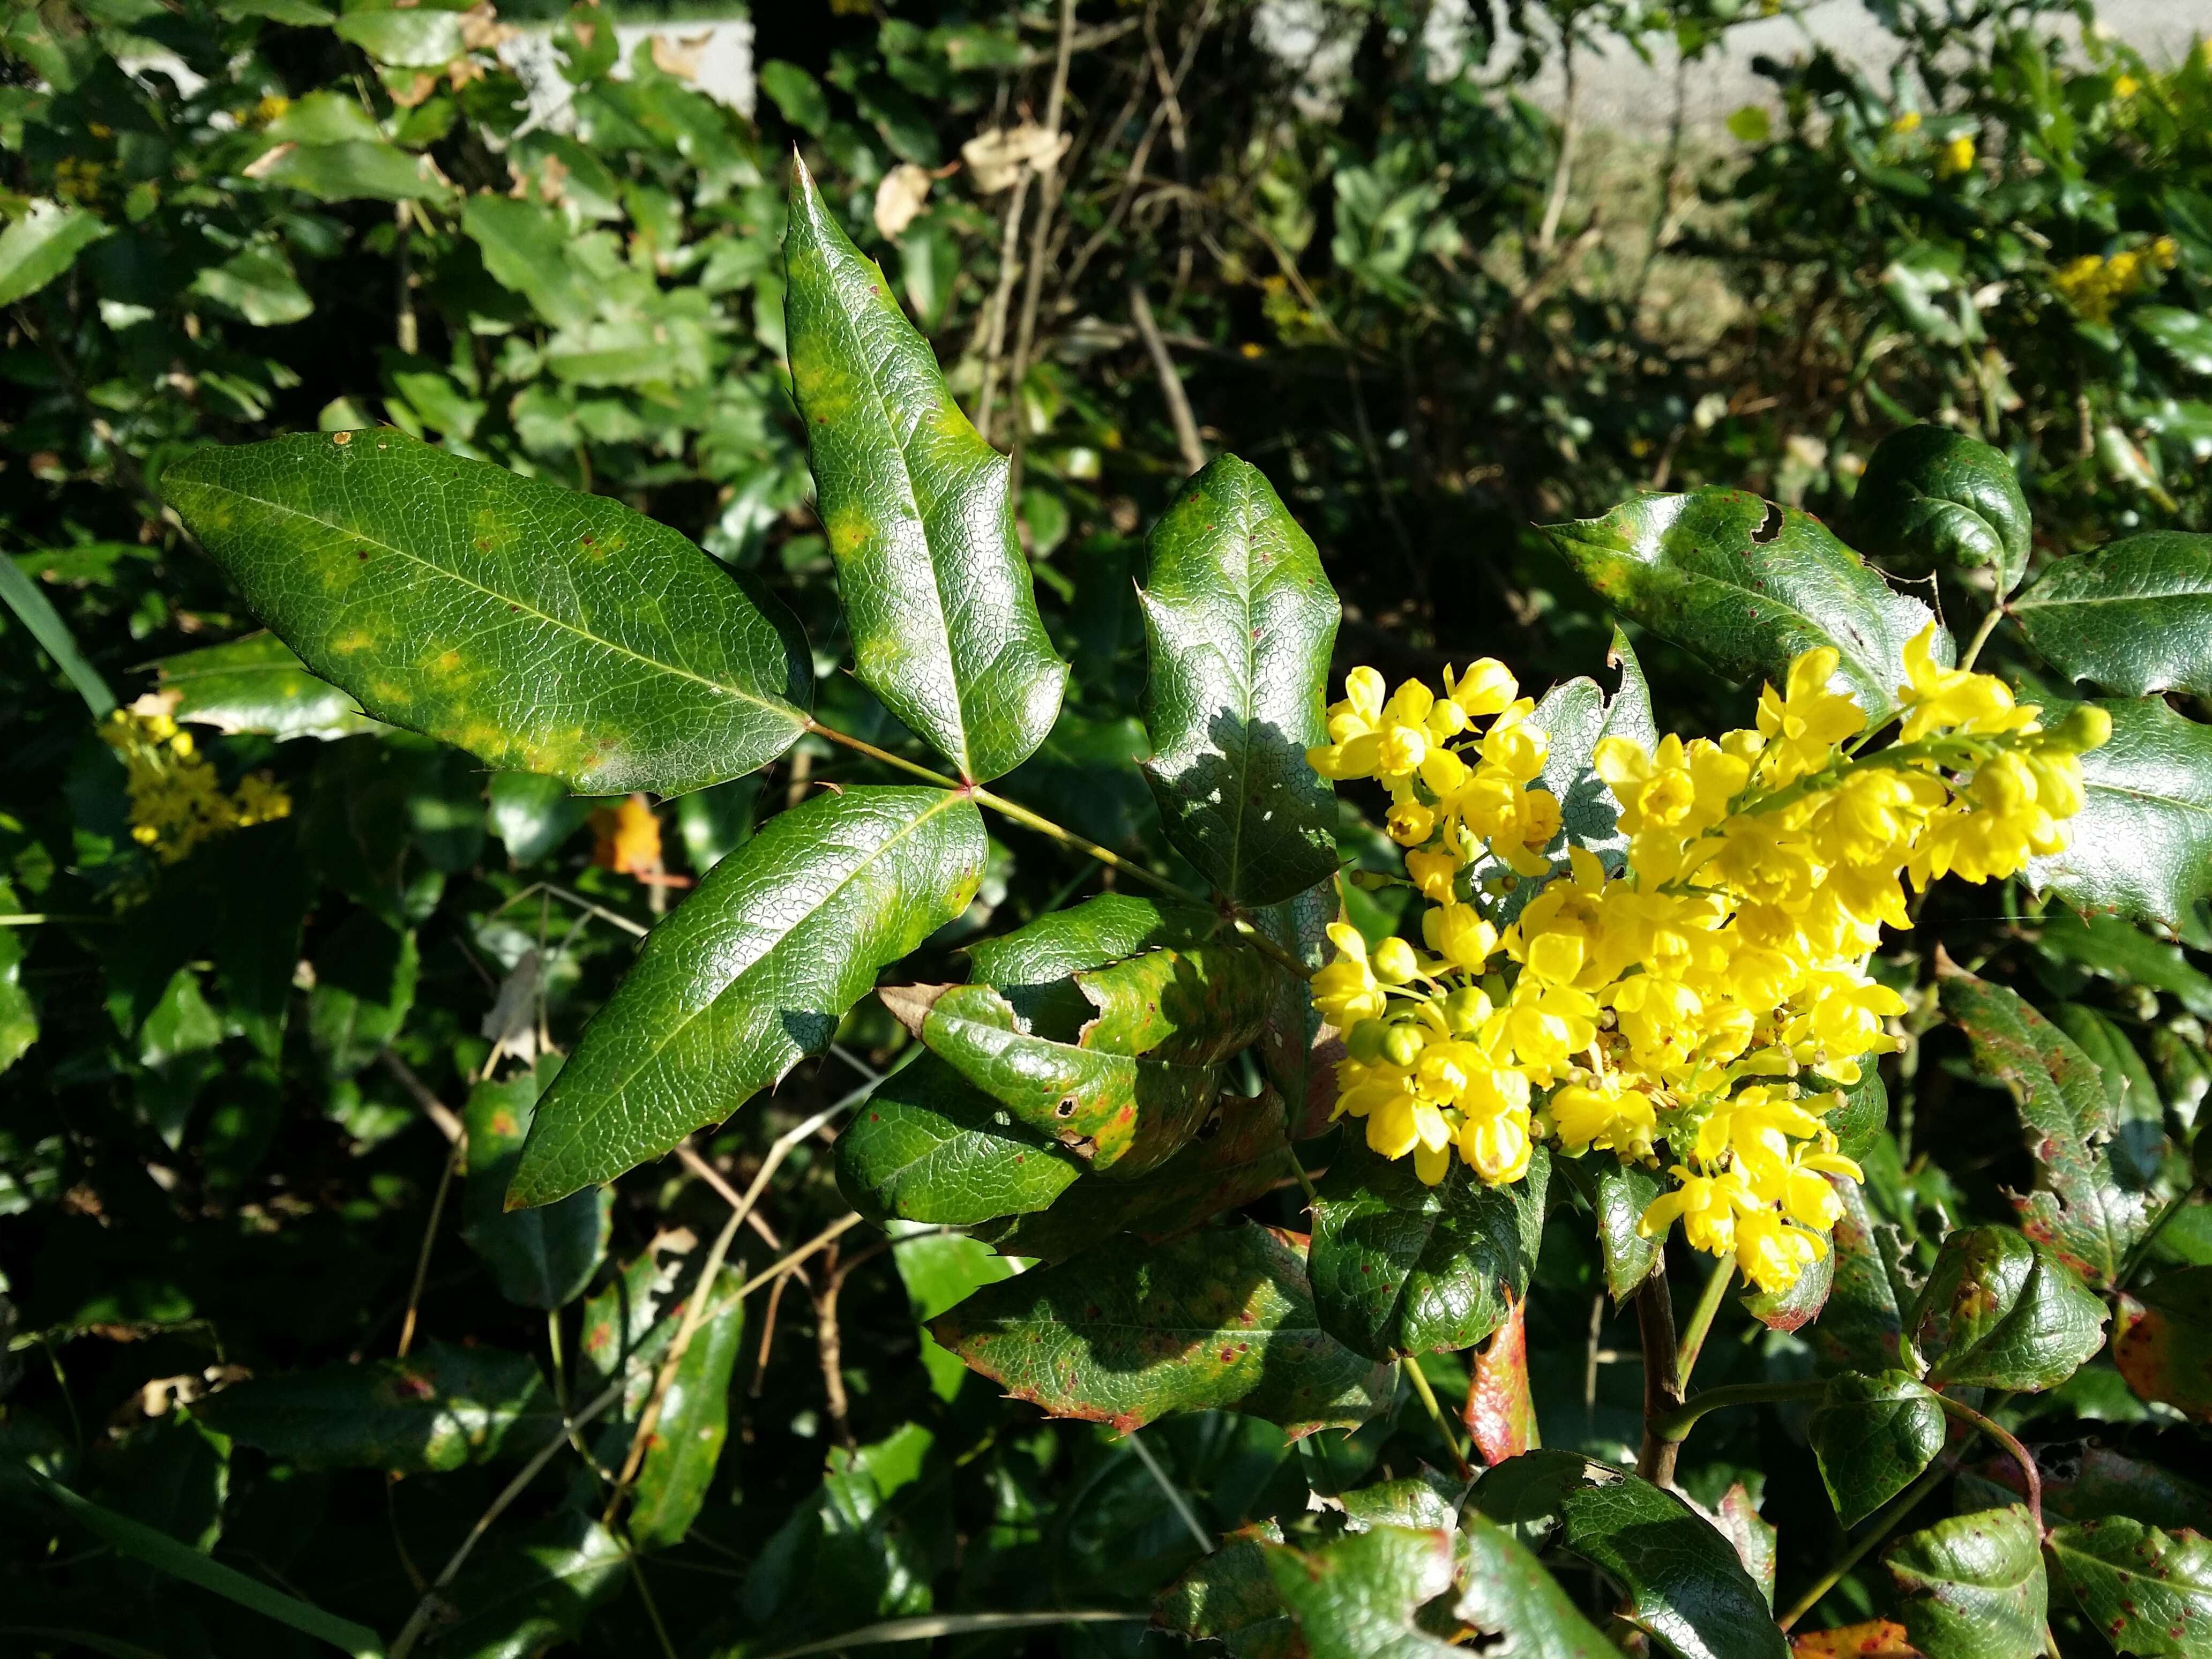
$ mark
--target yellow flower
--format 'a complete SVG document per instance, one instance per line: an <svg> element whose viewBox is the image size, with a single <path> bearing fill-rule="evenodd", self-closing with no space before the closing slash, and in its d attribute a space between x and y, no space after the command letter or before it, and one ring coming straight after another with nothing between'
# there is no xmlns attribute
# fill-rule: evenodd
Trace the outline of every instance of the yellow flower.
<svg viewBox="0 0 2212 1659"><path fill-rule="evenodd" d="M1793 1287L1807 1266L1827 1255L1827 1241L1819 1235L1786 1222L1776 1212L1762 1208L1743 1214L1737 1224L1733 1247L1739 1269L1759 1291L1778 1295Z"/></svg>
<svg viewBox="0 0 2212 1659"><path fill-rule="evenodd" d="M1922 125L1922 118L1918 111L1908 110L1897 114L1891 125L1891 131L1900 136L1909 135L1917 131Z"/></svg>
<svg viewBox="0 0 2212 1659"><path fill-rule="evenodd" d="M1408 851L1405 859L1407 873L1424 898L1440 903L1449 902L1453 897L1460 860L1449 852Z"/></svg>
<svg viewBox="0 0 2212 1659"><path fill-rule="evenodd" d="M1758 730L1767 741L1761 760L1762 781L1777 789L1826 768L1832 756L1834 745L1862 731L1866 716L1849 697L1830 693L1826 688L1838 669L1839 654L1831 647L1820 647L1799 654L1790 664L1784 692L1778 693L1771 684L1762 688L1757 718Z"/></svg>
<svg viewBox="0 0 2212 1659"><path fill-rule="evenodd" d="M1960 134L1948 140L1939 152L1936 169L1938 177L1947 179L1966 174L1974 167L1977 157L1976 143L1971 135Z"/></svg>
<svg viewBox="0 0 2212 1659"><path fill-rule="evenodd" d="M1547 1108L1565 1151L1576 1157L1590 1149L1612 1151L1626 1158L1646 1159L1652 1154L1656 1131L1656 1116L1650 1097L1640 1091L1570 1084L1555 1090Z"/></svg>
<svg viewBox="0 0 2212 1659"><path fill-rule="evenodd" d="M1662 1237L1678 1218L1683 1222L1685 1239L1693 1249L1722 1255L1735 1248L1737 1217L1759 1209L1755 1198L1742 1176L1731 1171L1713 1176L1698 1175L1685 1166L1676 1165L1672 1171L1680 1185L1654 1200L1639 1222L1638 1232L1645 1237Z"/></svg>
<svg viewBox="0 0 2212 1659"><path fill-rule="evenodd" d="M1455 1140L1462 1160L1483 1180L1492 1185L1509 1184L1524 1178L1532 1158L1533 1144L1528 1111L1524 1109L1471 1113L1464 1118Z"/></svg>
<svg viewBox="0 0 2212 1659"><path fill-rule="evenodd" d="M1482 972L1498 944L1497 930L1470 904L1452 902L1429 910L1423 919L1424 938L1429 947L1453 967L1477 973Z"/></svg>
<svg viewBox="0 0 2212 1659"><path fill-rule="evenodd" d="M1347 1030L1358 1020L1380 1018L1387 1006L1387 1000L1372 970L1364 941L1356 928L1343 923L1331 924L1326 932L1338 951L1336 957L1316 972L1310 984L1315 1006L1335 1026Z"/></svg>
<svg viewBox="0 0 2212 1659"><path fill-rule="evenodd" d="M2141 88L2141 82L2130 75L2124 74L2116 78L2112 89L2114 98L2123 100L2131 99Z"/></svg>

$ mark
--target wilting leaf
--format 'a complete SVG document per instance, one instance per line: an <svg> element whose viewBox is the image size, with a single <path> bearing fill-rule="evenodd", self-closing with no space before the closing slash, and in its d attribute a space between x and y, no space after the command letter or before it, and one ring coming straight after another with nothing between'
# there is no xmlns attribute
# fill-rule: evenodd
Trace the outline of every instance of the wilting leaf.
<svg viewBox="0 0 2212 1659"><path fill-rule="evenodd" d="M937 1340L975 1369L1054 1415L1085 1418L1134 1429L1168 1412L1227 1407L1278 1423L1300 1435L1324 1426L1354 1427L1384 1407L1392 1388L1389 1371L1346 1349L1318 1326L1300 1255L1283 1237L1263 1228L1239 1223L1151 1247L1098 1252L988 1287L930 1324Z"/></svg>
<svg viewBox="0 0 2212 1659"><path fill-rule="evenodd" d="M442 738L500 768L556 775L586 793L681 793L750 771L787 750L807 723L813 680L804 641L788 611L750 579L733 575L679 535L605 496L576 494L379 428L202 448L165 471L163 491L258 612L314 672L349 691L376 718Z"/></svg>
<svg viewBox="0 0 2212 1659"><path fill-rule="evenodd" d="M708 873L696 890L649 935L635 965L582 1035L574 1054L541 1105L508 1193L511 1205L544 1204L665 1152L693 1128L720 1121L808 1054L825 1049L842 1015L871 988L880 968L903 957L966 908L980 881L987 855L986 835L973 802L950 791L853 785L781 813Z"/></svg>
<svg viewBox="0 0 2212 1659"><path fill-rule="evenodd" d="M1328 741L1322 712L1339 607L1314 547L1255 467L1224 455L1183 486L1152 532L1144 601L1150 664L1143 709L1155 752L1146 768L1170 841L1224 893L1248 905L1284 901L1332 876L1336 866L1334 792L1305 762L1306 750Z"/></svg>
<svg viewBox="0 0 2212 1659"><path fill-rule="evenodd" d="M986 781L1011 770L1036 750L1053 726L1068 671L1043 629L1010 507L1007 461L977 434L950 393L926 340L901 312L890 282L848 239L803 166L794 163L785 250L788 275L785 313L795 396L805 421L820 513L836 568L859 677L903 723L933 744L969 781Z"/></svg>

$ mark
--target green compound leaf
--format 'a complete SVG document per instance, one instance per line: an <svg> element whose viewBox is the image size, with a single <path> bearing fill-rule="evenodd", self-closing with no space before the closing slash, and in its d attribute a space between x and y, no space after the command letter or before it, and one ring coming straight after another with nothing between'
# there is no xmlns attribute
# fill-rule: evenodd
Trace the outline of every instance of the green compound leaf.
<svg viewBox="0 0 2212 1659"><path fill-rule="evenodd" d="M1083 1164L1045 1133L1018 1122L1009 1109L970 1084L939 1055L926 1054L880 1084L836 1139L836 1151L838 1185L856 1210L878 1224L895 1218L935 1224L967 1225L1045 1209L1080 1178Z"/></svg>
<svg viewBox="0 0 2212 1659"><path fill-rule="evenodd" d="M448 1595L458 1614L452 1624L439 1626L423 1650L438 1659L526 1659L580 1636L591 1612L613 1597L628 1581L627 1553L619 1540L590 1515L568 1510L554 1515L490 1553L458 1579Z"/></svg>
<svg viewBox="0 0 2212 1659"><path fill-rule="evenodd" d="M1295 1176L1287 1160L1284 1103L1269 1089L1255 1097L1221 1095L1217 1110L1190 1143L1159 1167L1133 1178L1085 1176L1075 1182L1039 1213L1020 1215L1009 1229L994 1236L994 1245L1010 1254L1060 1260L1119 1233L1133 1233L1149 1243L1179 1236L1224 1212L1242 1206Z"/></svg>
<svg viewBox="0 0 2212 1659"><path fill-rule="evenodd" d="M1462 1650L1415 1625L1415 1613L1453 1584L1455 1558L1451 1532L1380 1525L1309 1550L1282 1544L1261 1544L1277 1593L1304 1639L1304 1651L1312 1655L1361 1656L1361 1659L1447 1659Z"/></svg>
<svg viewBox="0 0 2212 1659"><path fill-rule="evenodd" d="M1907 1535L1888 1548L1883 1558L1903 1598L1902 1618L1913 1648L1942 1659L2017 1659L2041 1651L2047 1610L2047 1580L2034 1526L2025 1506L2016 1505L1960 1516Z"/></svg>
<svg viewBox="0 0 2212 1659"><path fill-rule="evenodd" d="M1306 750L1327 741L1323 716L1327 677L1340 608L1313 548L1257 468L1224 455L1185 485L1152 532L1144 605L1150 666L1142 708L1155 752L1146 768L1170 841L1225 895L1250 905L1283 901L1331 877L1337 865L1334 793L1305 762Z"/></svg>
<svg viewBox="0 0 2212 1659"><path fill-rule="evenodd" d="M1875 1377L1850 1371L1832 1378L1820 1403L1810 1415L1807 1431L1832 1504L1844 1526L1854 1526L1916 1480L1942 1450L1947 1435L1943 1411L1933 1391L1905 1371L1891 1370Z"/></svg>
<svg viewBox="0 0 2212 1659"><path fill-rule="evenodd" d="M1480 1633L1506 1638L1499 1651L1533 1659L1614 1659L1620 1651L1591 1625L1553 1577L1511 1531L1470 1508L1459 1519L1460 1540L1465 1555L1457 1617Z"/></svg>
<svg viewBox="0 0 2212 1659"><path fill-rule="evenodd" d="M610 1235L613 1194L605 1187L588 1188L543 1207L510 1212L503 1207L508 1183L522 1151L542 1091L558 1070L556 1060L505 1081L477 1084L465 1105L468 1181L463 1194L463 1237L491 1267L502 1297L520 1305L550 1310L565 1305L585 1290L605 1256Z"/></svg>
<svg viewBox="0 0 2212 1659"><path fill-rule="evenodd" d="M2099 700L2113 720L2110 741L2081 757L2086 799L2082 811L2065 824L2069 843L2060 854L2030 860L2027 874L2039 890L2047 890L2084 913L2151 923L2197 949L2212 945L2212 728L2178 714L2162 698ZM2023 687L2044 708L2043 724L2055 726L2071 709L2072 701Z"/></svg>
<svg viewBox="0 0 2212 1659"><path fill-rule="evenodd" d="M261 1379L226 1389L192 1407L200 1421L241 1444L311 1467L362 1467L405 1474L448 1471L507 1455L532 1453L561 1428L559 1412L532 1357L486 1347L460 1348L434 1341L413 1356Z"/></svg>
<svg viewBox="0 0 2212 1659"><path fill-rule="evenodd" d="M2113 1361L2139 1398L2172 1406L2200 1421L2212 1418L2212 1266L2170 1270L2122 1303L2125 1321L2113 1343Z"/></svg>
<svg viewBox="0 0 2212 1659"><path fill-rule="evenodd" d="M1679 1498L1639 1478L1588 1464L1585 1481L1566 1491L1560 1503L1561 1544L1614 1578L1627 1592L1628 1604L1620 1615L1680 1659L1787 1659L1788 1644L1775 1626L1764 1594L1746 1570L1732 1541Z"/></svg>
<svg viewBox="0 0 2212 1659"><path fill-rule="evenodd" d="M2069 1037L2013 992L1951 967L1940 980L1942 1011L1968 1035L1980 1076L2004 1083L2015 1099L2036 1167L2037 1191L2014 1200L2027 1236L2049 1244L2094 1287L2115 1284L2128 1251L2149 1226L2146 1195L2123 1188L2112 1158L2112 1105L2098 1068Z"/></svg>
<svg viewBox="0 0 2212 1659"><path fill-rule="evenodd" d="M2105 1306L2053 1252L2006 1227L1985 1226L1956 1231L1945 1239L1907 1324L1906 1335L1927 1365L1929 1382L2033 1391L2056 1387L2102 1346Z"/></svg>
<svg viewBox="0 0 2212 1659"><path fill-rule="evenodd" d="M2117 1516L2057 1528L2046 1542L2046 1559L2060 1586L2118 1654L2199 1658L2212 1652L2212 1542L2193 1532L2170 1534L2135 1518Z"/></svg>
<svg viewBox="0 0 2212 1659"><path fill-rule="evenodd" d="M1097 1252L987 1287L929 1325L935 1340L976 1370L1054 1415L1102 1421L1126 1431L1170 1412L1226 1407L1279 1423L1297 1437L1322 1427L1355 1427L1387 1407L1394 1381L1391 1372L1344 1347L1318 1326L1300 1255L1285 1236L1241 1222L1149 1248Z"/></svg>
<svg viewBox="0 0 2212 1659"><path fill-rule="evenodd" d="M836 568L860 678L906 725L935 745L969 781L987 781L1012 769L1039 748L1057 717L1068 668L1055 654L1039 617L1009 501L1008 463L976 433L950 394L926 340L901 312L890 283L847 237L803 166L794 162L785 249L788 278L785 316L795 396L805 424L819 509Z"/></svg>
<svg viewBox="0 0 2212 1659"><path fill-rule="evenodd" d="M1511 1303L1526 1294L1540 1245L1551 1158L1539 1145L1524 1181L1502 1188L1488 1186L1455 1156L1443 1182L1433 1188L1422 1185L1411 1158L1389 1160L1366 1148L1364 1140L1350 1139L1320 1184L1309 1268L1323 1328L1348 1346L1375 1358L1464 1349L1487 1338L1506 1321Z"/></svg>
<svg viewBox="0 0 2212 1659"><path fill-rule="evenodd" d="M1810 515L1735 489L1711 486L1686 495L1644 495L1598 519L1546 527L1553 543L1590 585L1623 614L1694 653L1726 677L1783 683L1793 656L1825 645L1839 653L1838 679L1877 722L1896 709L1895 690L1905 682L1902 647L1933 618L1925 605L1893 592L1881 577ZM1950 642L1939 633L1938 659L1950 661Z"/></svg>
<svg viewBox="0 0 2212 1659"><path fill-rule="evenodd" d="M2135 697L2169 690L2212 696L2212 536L2166 531L2130 537L2095 551L2057 561L2008 607L2031 647L2069 680L2086 682L2112 696Z"/></svg>
<svg viewBox="0 0 2212 1659"><path fill-rule="evenodd" d="M813 681L803 637L787 611L750 579L732 575L678 534L605 497L575 494L380 429L202 448L164 472L163 491L258 612L315 673L348 690L376 718L453 743L498 768L552 774L586 793L681 793L750 772L784 751L806 725Z"/></svg>
<svg viewBox="0 0 2212 1659"><path fill-rule="evenodd" d="M987 985L887 988L883 1000L924 1042L969 1081L1008 1109L1021 1124L1054 1137L1097 1174L1139 1175L1164 1163L1191 1139L1204 1121L1219 1084L1216 1067L1183 1066L1079 1046L1028 1032L1006 996Z"/></svg>
<svg viewBox="0 0 2212 1659"><path fill-rule="evenodd" d="M574 1053L541 1104L508 1192L510 1206L546 1204L666 1152L694 1128L725 1119L755 1092L778 1081L804 1056L825 1050L840 1018L872 987L876 975L966 908L979 884L988 855L986 832L972 800L937 788L851 786L780 814L709 872L696 891L648 936L632 969L583 1033Z"/></svg>
<svg viewBox="0 0 2212 1659"><path fill-rule="evenodd" d="M744 1332L744 1304L735 1299L700 1323L677 1366L636 1476L634 1504L627 1521L628 1535L641 1549L664 1549L683 1541L703 1505L727 1437L731 1379Z"/></svg>
<svg viewBox="0 0 2212 1659"><path fill-rule="evenodd" d="M257 733L284 739L306 737L329 739L378 729L351 696L308 672L295 653L273 634L260 633L226 644L165 658L155 663L161 691L177 696L172 715L179 723L206 725L225 733Z"/></svg>
<svg viewBox="0 0 2212 1659"><path fill-rule="evenodd" d="M2017 585L2026 568L2033 533L2030 511L2015 470L2002 452L1979 440L1933 424L1919 424L1894 431L1876 447L1850 504L1857 545L1909 576L1939 569L1986 568L1993 572L2000 597Z"/></svg>

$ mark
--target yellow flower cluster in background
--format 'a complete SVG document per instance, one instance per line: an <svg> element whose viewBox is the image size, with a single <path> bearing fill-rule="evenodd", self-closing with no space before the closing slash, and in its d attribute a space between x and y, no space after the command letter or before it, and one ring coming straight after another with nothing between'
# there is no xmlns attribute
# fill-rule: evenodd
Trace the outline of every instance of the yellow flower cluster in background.
<svg viewBox="0 0 2212 1659"><path fill-rule="evenodd" d="M266 773L243 778L235 792L225 793L214 767L198 751L192 733L179 728L167 712L118 708L100 728L100 735L125 763L132 837L166 863L177 863L205 841L239 828L289 816L292 808L289 794Z"/></svg>
<svg viewBox="0 0 2212 1659"><path fill-rule="evenodd" d="M2100 324L2108 320L2118 301L2158 285L2164 273L2173 269L2178 258L2178 245L2172 236L2161 236L2142 247L2118 252L2110 256L2084 255L2068 263L2055 274L2052 283L2085 320Z"/></svg>
<svg viewBox="0 0 2212 1659"><path fill-rule="evenodd" d="M1371 949L1348 924L1329 928L1336 954L1313 980L1316 1004L1346 1035L1338 1112L1364 1119L1368 1146L1438 1183L1455 1154L1492 1185L1522 1180L1539 1138L1577 1158L1594 1150L1670 1170L1674 1182L1642 1219L1650 1235L1681 1221L1692 1246L1735 1261L1762 1291L1783 1291L1823 1254L1841 1205L1826 1176L1858 1177L1825 1120L1867 1057L1895 1047L1883 1023L1905 1005L1866 971L1882 926L1909 927L1905 891L1950 873L1977 882L2002 879L2065 845L2064 823L2083 804L2080 755L2109 734L2109 716L2087 703L2051 731L1996 678L1942 665L1933 623L1906 648L1899 726L1880 749L1857 702L1832 690L1838 653L1810 650L1761 696L1755 726L1711 740L1667 736L1652 750L1617 737L1599 743L1594 763L1618 801L1627 857L1617 871L1577 847L1558 873L1545 850L1561 828L1559 803L1538 784L1548 745L1511 673L1491 659L1444 676L1442 694L1414 681L1389 692L1372 668L1354 669L1309 763L1327 779L1376 779L1390 792L1388 833L1405 848L1406 879L1425 902L1419 947L1395 937ZM1551 877L1516 916L1506 902L1522 882Z"/></svg>

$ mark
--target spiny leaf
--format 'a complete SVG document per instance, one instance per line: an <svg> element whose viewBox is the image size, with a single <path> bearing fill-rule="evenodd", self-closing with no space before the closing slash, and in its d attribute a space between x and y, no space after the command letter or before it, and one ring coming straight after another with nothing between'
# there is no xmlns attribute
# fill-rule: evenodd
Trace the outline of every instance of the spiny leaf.
<svg viewBox="0 0 2212 1659"><path fill-rule="evenodd" d="M2008 1228L1986 1226L1955 1231L1945 1239L1905 1329L1932 1382L2033 1391L2056 1387L2093 1356L2103 1344L2104 1307L2056 1254Z"/></svg>
<svg viewBox="0 0 2212 1659"><path fill-rule="evenodd" d="M936 1052L971 1083L1009 1109L1020 1123L1054 1136L1099 1174L1139 1175L1164 1163L1197 1132L1218 1090L1218 1071L1105 1052L1028 1033L1007 999L988 985L960 985L938 988L887 988L884 1000Z"/></svg>
<svg viewBox="0 0 2212 1659"><path fill-rule="evenodd" d="M1946 1433L1944 1413L1933 1391L1905 1372L1893 1370L1875 1377L1849 1371L1834 1377L1808 1421L1807 1431L1832 1504L1844 1527L1853 1527L1917 1480L1942 1449Z"/></svg>
<svg viewBox="0 0 2212 1659"><path fill-rule="evenodd" d="M1068 668L1054 653L1038 614L1008 496L1008 462L978 435L948 391L926 340L904 317L882 271L853 246L803 166L794 161L787 243L786 324L795 395L805 421L817 498L855 650L857 675L902 722L933 743L969 781L985 781L1012 769L1039 747L1056 718Z"/></svg>
<svg viewBox="0 0 2212 1659"><path fill-rule="evenodd" d="M2115 1283L2128 1250L2149 1224L2145 1195L2124 1189L2114 1169L2109 1143L2114 1127L2111 1104L2098 1069L2074 1042L2014 993L1956 969L1939 962L1942 1010L1969 1036L1980 1074L2003 1083L2014 1094L2035 1161L2038 1189L2014 1200L2028 1236L2048 1243L2094 1287Z"/></svg>
<svg viewBox="0 0 2212 1659"><path fill-rule="evenodd" d="M2018 1659L2041 1650L2047 1609L2047 1581L2035 1528L2024 1505L1959 1516L1907 1535L1889 1547L1883 1558L1903 1597L1903 1620L1914 1648L1947 1659Z"/></svg>
<svg viewBox="0 0 2212 1659"><path fill-rule="evenodd" d="M1225 895L1250 905L1285 900L1331 876L1336 866L1334 793L1305 762L1306 750L1326 741L1322 704L1340 608L1311 542L1292 520L1261 472L1232 456L1220 457L1184 486L1152 532L1144 602L1150 669L1144 695L1144 717L1155 751L1146 767L1170 841Z"/></svg>
<svg viewBox="0 0 2212 1659"><path fill-rule="evenodd" d="M634 967L581 1036L574 1053L541 1104L508 1191L509 1206L547 1203L665 1152L696 1127L721 1121L756 1091L781 1079L803 1056L825 1049L842 1015L870 988L879 969L905 956L968 906L986 864L987 837L974 803L958 793L924 787L850 786L781 813L708 873L695 893L648 936Z"/></svg>
<svg viewBox="0 0 2212 1659"><path fill-rule="evenodd" d="M1317 1324L1300 1254L1286 1237L1249 1224L1237 1224L1151 1247L1100 1251L989 1286L930 1324L935 1339L975 1369L1054 1415L1085 1418L1131 1430L1169 1412L1228 1407L1281 1424L1297 1436L1326 1426L1354 1427L1385 1407L1391 1391L1390 1372L1340 1346Z"/></svg>
<svg viewBox="0 0 2212 1659"><path fill-rule="evenodd" d="M2003 453L1977 439L1931 423L1904 427L1884 439L1869 459L1850 506L1856 544L1872 556L1887 560L1903 574L1918 576L1939 568L1991 570L2001 597L2016 586L2026 568L2033 532L2029 508L2014 468Z"/></svg>
<svg viewBox="0 0 2212 1659"><path fill-rule="evenodd" d="M1824 645L1839 653L1838 678L1876 723L1896 709L1896 689L1905 682L1902 648L1932 617L1925 605L1899 594L1811 515L1733 489L1712 486L1684 495L1643 495L1599 519L1546 527L1547 535L1595 590L1625 615L1697 654L1725 677L1782 683L1795 655ZM1949 661L1949 641L1939 635L1938 658Z"/></svg>
<svg viewBox="0 0 2212 1659"><path fill-rule="evenodd" d="M1620 1651L1592 1626L1555 1579L1510 1531L1470 1509L1459 1520L1460 1540L1466 1554L1456 1616L1479 1632L1504 1639L1498 1652L1535 1659L1610 1659Z"/></svg>
<svg viewBox="0 0 2212 1659"><path fill-rule="evenodd" d="M2169 690L2212 696L2212 536L2162 531L2130 537L2098 550L2056 561L2040 579L2007 607L2033 648L2069 680L2087 682L2112 696L2133 697Z"/></svg>
<svg viewBox="0 0 2212 1659"><path fill-rule="evenodd" d="M682 537L606 497L576 494L383 430L301 435L195 452L163 473L164 493L261 617L315 673L344 689L376 718L451 742L499 768L556 775L586 793L681 793L751 771L785 750L805 726L813 690L811 665L796 622L764 589L722 568Z"/></svg>

